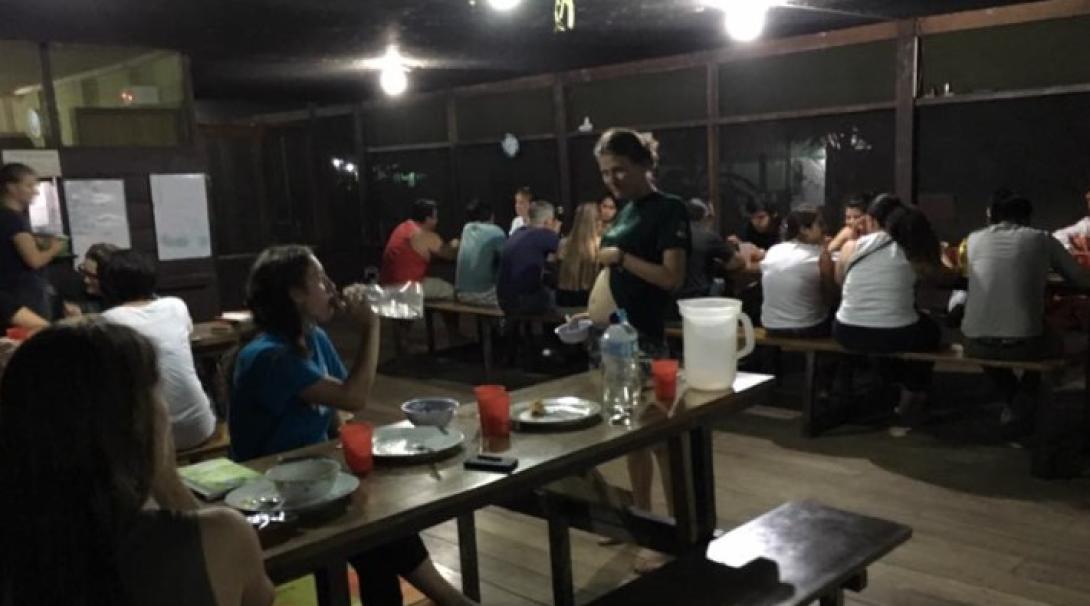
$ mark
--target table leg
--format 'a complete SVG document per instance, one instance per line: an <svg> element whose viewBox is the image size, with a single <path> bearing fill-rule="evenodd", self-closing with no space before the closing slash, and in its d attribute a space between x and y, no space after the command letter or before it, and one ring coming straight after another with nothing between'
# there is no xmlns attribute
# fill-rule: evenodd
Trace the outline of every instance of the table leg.
<svg viewBox="0 0 1090 606"><path fill-rule="evenodd" d="M477 542L475 523L475 514L471 512L457 517L457 528L463 593L472 600L480 602L480 581L479 576Z"/></svg>
<svg viewBox="0 0 1090 606"><path fill-rule="evenodd" d="M690 445L695 507L695 525L697 533L696 540L702 542L712 539L718 525L715 488L713 448L713 434L710 427L700 426L693 429L690 435Z"/></svg>
<svg viewBox="0 0 1090 606"><path fill-rule="evenodd" d="M573 579L569 525L567 518L550 502L549 496L543 496L547 520L554 606L575 606Z"/></svg>
<svg viewBox="0 0 1090 606"><path fill-rule="evenodd" d="M342 561L326 565L314 573L317 598L318 606L350 606L351 600L347 574L346 563Z"/></svg>
<svg viewBox="0 0 1090 606"><path fill-rule="evenodd" d="M699 540L697 505L694 485L692 461L688 434L682 434L670 438L667 445L672 487L673 512L677 528L677 536L679 553Z"/></svg>
<svg viewBox="0 0 1090 606"><path fill-rule="evenodd" d="M426 328L427 345L429 354L434 354L436 349L435 343L434 324L434 312L426 308L425 309L424 316ZM446 328L451 331L451 326Z"/></svg>

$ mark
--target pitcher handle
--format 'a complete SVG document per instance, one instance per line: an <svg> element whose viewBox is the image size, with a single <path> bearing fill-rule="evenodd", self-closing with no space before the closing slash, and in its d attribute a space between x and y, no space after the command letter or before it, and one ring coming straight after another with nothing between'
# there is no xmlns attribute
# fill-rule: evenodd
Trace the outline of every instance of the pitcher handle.
<svg viewBox="0 0 1090 606"><path fill-rule="evenodd" d="M752 353L755 348L755 336L753 324L747 314L739 311L738 320L742 323L745 342L742 349L737 355L738 358L742 358Z"/></svg>

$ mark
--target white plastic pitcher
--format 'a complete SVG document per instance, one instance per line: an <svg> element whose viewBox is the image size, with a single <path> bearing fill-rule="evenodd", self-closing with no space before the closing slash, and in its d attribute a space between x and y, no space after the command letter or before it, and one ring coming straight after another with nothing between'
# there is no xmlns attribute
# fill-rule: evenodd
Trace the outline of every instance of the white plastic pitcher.
<svg viewBox="0 0 1090 606"><path fill-rule="evenodd" d="M742 302L734 299L710 297L678 301L680 312L683 319L683 331L685 374L688 387L704 391L724 391L732 386L736 375L738 360L753 352L755 344L754 329L750 319L742 310ZM743 327L744 344L739 352L737 328L740 321Z"/></svg>

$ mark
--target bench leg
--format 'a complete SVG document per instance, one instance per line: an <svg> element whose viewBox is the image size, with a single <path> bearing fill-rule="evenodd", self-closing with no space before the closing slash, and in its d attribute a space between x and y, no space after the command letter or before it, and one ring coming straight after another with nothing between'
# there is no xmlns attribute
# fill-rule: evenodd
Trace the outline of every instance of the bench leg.
<svg viewBox="0 0 1090 606"><path fill-rule="evenodd" d="M844 593L842 589L839 589L831 593L821 597L819 601L820 606L842 606L845 604L844 597Z"/></svg>
<svg viewBox="0 0 1090 606"><path fill-rule="evenodd" d="M475 514L471 512L457 517L457 526L462 584L463 593L472 600L480 602L480 580L479 575L477 541L475 523Z"/></svg>
<svg viewBox="0 0 1090 606"><path fill-rule="evenodd" d="M403 357L402 337L403 337L401 321L397 320L389 320L392 324L392 331L394 342L395 359L399 360Z"/></svg>
<svg viewBox="0 0 1090 606"><path fill-rule="evenodd" d="M817 355L815 351L804 351L805 361L805 370L802 403L802 437L815 437L819 432L818 428L816 395L817 387Z"/></svg>
<svg viewBox="0 0 1090 606"><path fill-rule="evenodd" d="M553 597L555 606L574 606L575 602L569 526L568 520L551 502L549 496L544 496L545 511L547 518Z"/></svg>
<svg viewBox="0 0 1090 606"><path fill-rule="evenodd" d="M696 538L697 542L703 542L711 539L717 527L717 514L715 488L713 448L713 434L710 427L701 426L693 429L690 435L690 444L694 499L696 505L695 518Z"/></svg>
<svg viewBox="0 0 1090 606"><path fill-rule="evenodd" d="M342 561L328 564L315 572L315 584L318 606L350 606L351 600L347 572L347 564Z"/></svg>

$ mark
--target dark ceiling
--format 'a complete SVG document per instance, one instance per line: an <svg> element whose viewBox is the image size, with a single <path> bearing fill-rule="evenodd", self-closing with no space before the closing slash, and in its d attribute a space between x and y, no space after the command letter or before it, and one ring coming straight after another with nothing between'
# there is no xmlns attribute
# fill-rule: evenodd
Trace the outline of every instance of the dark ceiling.
<svg viewBox="0 0 1090 606"><path fill-rule="evenodd" d="M431 67L412 72L413 90L422 90L720 47L728 44L718 12L700 10L700 0L576 0L576 26L573 32L553 33L553 0L526 0L512 13L497 13L481 0L0 0L0 38L136 45L179 50L191 56L197 98L332 102L356 100L376 94L375 77L354 67L357 60L380 54L387 43L397 41L405 55L425 59ZM772 10L766 36L786 36L841 28L890 19L1017 3L1010 0L797 0L814 8L779 7Z"/></svg>

